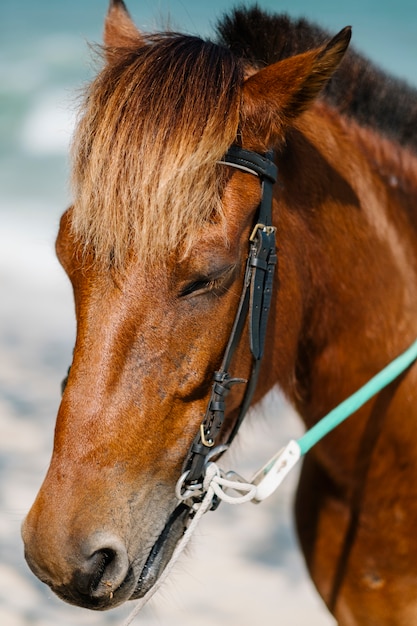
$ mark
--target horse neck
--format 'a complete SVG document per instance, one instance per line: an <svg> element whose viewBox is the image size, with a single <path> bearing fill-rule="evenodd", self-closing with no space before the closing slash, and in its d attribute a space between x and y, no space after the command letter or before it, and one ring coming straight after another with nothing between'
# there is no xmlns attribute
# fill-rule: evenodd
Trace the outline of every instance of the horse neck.
<svg viewBox="0 0 417 626"><path fill-rule="evenodd" d="M286 237L282 249L287 245L292 260L283 260L291 276L297 275L299 312L293 314L299 325L292 371L283 387L309 426L362 385L409 345L417 335L416 256L417 232L417 158L345 119L322 104L302 118L297 128L289 133L286 148L280 159L280 168L283 184L277 195L279 230ZM277 314L278 327L281 310Z"/></svg>

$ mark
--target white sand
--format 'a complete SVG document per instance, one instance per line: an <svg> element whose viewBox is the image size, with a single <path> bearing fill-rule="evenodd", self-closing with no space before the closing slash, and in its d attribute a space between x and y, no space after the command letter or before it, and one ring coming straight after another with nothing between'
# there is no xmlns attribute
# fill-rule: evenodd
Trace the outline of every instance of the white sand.
<svg viewBox="0 0 417 626"><path fill-rule="evenodd" d="M70 288L54 257L52 239L53 224L37 224L33 218L16 220L3 218L0 233L0 438L0 626L70 626L120 624L132 608L132 603L108 613L96 613L69 606L59 600L31 574L23 558L20 525L37 492L49 462L55 415L59 400L59 386L70 360L74 334L73 309ZM261 505L246 504L237 508L222 504L216 513L208 513L198 529L191 549L181 559L171 579L134 622L150 626L213 626L255 626L269 622L290 626L324 626L333 624L307 577L292 529L291 506L296 480L294 475L282 486L281 490ZM255 415L246 425L232 456L233 467L248 477L291 436L300 433L300 423L283 404L275 399L263 407L266 417Z"/></svg>

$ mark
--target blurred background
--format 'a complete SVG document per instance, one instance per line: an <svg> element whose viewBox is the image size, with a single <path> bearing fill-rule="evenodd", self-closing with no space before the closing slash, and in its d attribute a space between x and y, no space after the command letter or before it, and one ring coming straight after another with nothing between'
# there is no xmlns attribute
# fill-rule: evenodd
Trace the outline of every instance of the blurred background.
<svg viewBox="0 0 417 626"><path fill-rule="evenodd" d="M55 416L60 397L60 383L70 362L74 336L73 306L69 285L54 256L54 240L59 217L71 199L68 184L68 146L82 88L95 72L88 43L101 41L102 24L107 7L106 0L2 0L0 11L0 625L5 626L71 626L120 624L133 606L123 607L107 614L97 614L65 605L30 573L24 560L19 526L34 498L49 464ZM204 518L188 557L183 558L170 581L134 623L169 626L202 626L215 624L249 626L271 619L286 626L335 624L323 608L306 575L292 530L291 509L296 476L286 482L282 490L261 506L223 507ZM309 17L333 33L350 23L353 27L353 45L389 71L417 86L417 6L414 0L351 0L345 3L334 0L258 0L261 8ZM247 424L232 456L232 465L248 476L285 442L302 431L298 420L280 398L271 396ZM129 0L128 6L138 26L151 31L165 26L208 37L217 18L236 3L225 0Z"/></svg>

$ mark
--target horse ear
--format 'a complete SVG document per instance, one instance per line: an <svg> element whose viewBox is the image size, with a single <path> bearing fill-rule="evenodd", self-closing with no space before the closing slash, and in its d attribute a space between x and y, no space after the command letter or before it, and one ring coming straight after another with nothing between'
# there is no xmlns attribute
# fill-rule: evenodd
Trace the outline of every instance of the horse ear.
<svg viewBox="0 0 417 626"><path fill-rule="evenodd" d="M266 67L249 77L243 85L242 110L242 139L245 144L253 144L264 150L273 146L282 137L283 129L308 108L337 68L345 53L351 37L351 27L346 27L325 45L319 48L288 58Z"/></svg>
<svg viewBox="0 0 417 626"><path fill-rule="evenodd" d="M110 0L109 7L105 22L103 39L106 49L106 53L108 60L112 59L117 49L136 48L144 44L143 37L135 25L130 16L123 0Z"/></svg>

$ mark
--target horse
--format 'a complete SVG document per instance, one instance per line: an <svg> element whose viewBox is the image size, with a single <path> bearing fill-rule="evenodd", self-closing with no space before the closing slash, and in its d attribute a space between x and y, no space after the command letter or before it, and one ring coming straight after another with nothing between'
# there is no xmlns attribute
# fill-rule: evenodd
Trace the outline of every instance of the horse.
<svg viewBox="0 0 417 626"><path fill-rule="evenodd" d="M105 22L102 68L88 88L72 146L73 205L63 214L56 243L57 255L73 285L77 331L73 357L58 413L51 464L22 529L26 558L32 571L66 602L101 611L144 596L160 579L190 518L190 507L178 503L176 484L185 471L189 490L200 483L209 456L228 444L246 408L257 404L274 386L284 393L308 428L377 373L408 346L417 336L417 95L411 87L387 75L349 47L350 27L332 37L309 22L263 12L259 7L235 9L220 21L213 41L173 32L141 33L134 24L122 0L111 0ZM309 451L304 460L295 499L296 528L308 570L322 598L340 626L405 625L417 622L417 499L417 432L413 421L417 404L417 367L412 365ZM263 291L255 308L269 309L269 320L254 310L236 325L237 309L257 295L244 296L248 254L254 245L263 250L267 240L266 258L256 258L251 267ZM263 223L258 214L268 196L272 223ZM226 352L230 376L218 376Z"/></svg>

